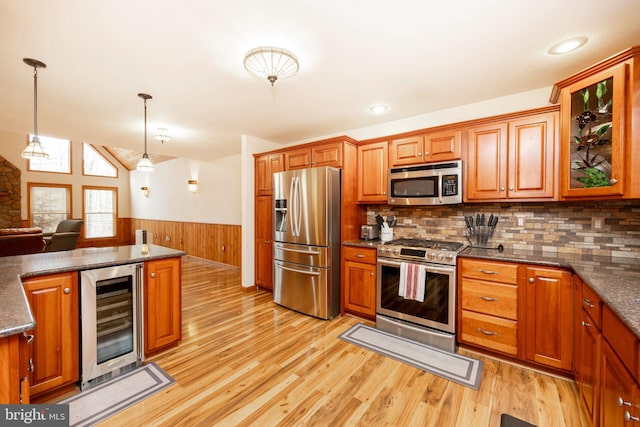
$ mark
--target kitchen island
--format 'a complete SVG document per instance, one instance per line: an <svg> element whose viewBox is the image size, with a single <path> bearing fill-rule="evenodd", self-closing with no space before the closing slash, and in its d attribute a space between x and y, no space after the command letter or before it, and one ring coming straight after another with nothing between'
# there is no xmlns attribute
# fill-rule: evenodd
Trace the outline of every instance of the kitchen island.
<svg viewBox="0 0 640 427"><path fill-rule="evenodd" d="M105 248L85 248L62 252L33 254L0 258L0 267L3 274L0 280L0 298L3 302L0 312L0 403L29 403L31 396L37 395L41 402L51 395L73 388L79 379L79 310L80 272L133 264L144 263L143 285L144 289L144 313L142 319L144 331L144 354L154 353L176 344L181 339L181 258L185 252L152 245L131 245Z"/></svg>

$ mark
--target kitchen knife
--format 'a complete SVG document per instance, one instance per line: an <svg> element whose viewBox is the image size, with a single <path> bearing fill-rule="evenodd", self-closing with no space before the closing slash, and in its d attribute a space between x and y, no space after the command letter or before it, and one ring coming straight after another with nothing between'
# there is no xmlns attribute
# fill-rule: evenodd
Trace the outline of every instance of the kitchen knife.
<svg viewBox="0 0 640 427"><path fill-rule="evenodd" d="M484 226L485 224L485 215L484 212L481 216L480 222L482 223L480 225Z"/></svg>
<svg viewBox="0 0 640 427"><path fill-rule="evenodd" d="M384 220L382 216L378 214L378 215L375 216L376 223L379 225L382 225L384 222Z"/></svg>

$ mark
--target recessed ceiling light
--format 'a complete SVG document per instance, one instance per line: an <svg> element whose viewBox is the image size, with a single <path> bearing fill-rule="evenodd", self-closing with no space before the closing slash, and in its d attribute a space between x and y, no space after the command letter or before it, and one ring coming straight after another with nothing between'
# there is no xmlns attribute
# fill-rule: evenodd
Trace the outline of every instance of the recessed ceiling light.
<svg viewBox="0 0 640 427"><path fill-rule="evenodd" d="M385 105L381 104L378 104L371 107L370 107L369 111L372 113L377 114L381 114L385 113L388 109L389 108Z"/></svg>
<svg viewBox="0 0 640 427"><path fill-rule="evenodd" d="M554 45L548 50L548 54L558 55L568 53L577 49L585 44L588 40L588 38L583 36L578 36L580 37L575 37L565 40Z"/></svg>

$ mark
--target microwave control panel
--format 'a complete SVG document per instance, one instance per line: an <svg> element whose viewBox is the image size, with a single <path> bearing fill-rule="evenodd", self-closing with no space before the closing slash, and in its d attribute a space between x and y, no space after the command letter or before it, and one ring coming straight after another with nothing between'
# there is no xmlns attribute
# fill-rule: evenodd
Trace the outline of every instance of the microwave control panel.
<svg viewBox="0 0 640 427"><path fill-rule="evenodd" d="M442 175L442 190L443 196L455 196L459 194L458 185L458 174L453 174L449 175Z"/></svg>

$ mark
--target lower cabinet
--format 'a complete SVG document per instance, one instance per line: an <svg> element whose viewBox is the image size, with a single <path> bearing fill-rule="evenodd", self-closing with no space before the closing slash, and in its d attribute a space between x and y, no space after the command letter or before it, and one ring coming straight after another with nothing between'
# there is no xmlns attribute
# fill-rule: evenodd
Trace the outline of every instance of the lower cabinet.
<svg viewBox="0 0 640 427"><path fill-rule="evenodd" d="M342 314L347 312L370 319L374 319L376 311L376 248L367 248L347 246L342 246L342 272L343 276L342 285Z"/></svg>
<svg viewBox="0 0 640 427"><path fill-rule="evenodd" d="M145 262L144 295L144 351L145 355L177 343L181 338L181 306L181 258L162 259Z"/></svg>
<svg viewBox="0 0 640 427"><path fill-rule="evenodd" d="M30 403L29 377L28 376L29 368L28 361L24 355L28 354L28 346L30 343L30 332L14 335L0 338L0 404L26 404Z"/></svg>
<svg viewBox="0 0 640 427"><path fill-rule="evenodd" d="M518 263L487 261L475 259L458 258L459 309L458 314L458 338L460 342L540 365L570 372L572 367L572 309L571 300L573 292L570 272L562 269L542 267Z"/></svg>
<svg viewBox="0 0 640 427"><path fill-rule="evenodd" d="M606 427L612 427L638 425L640 414L640 404L638 386L616 353L605 340L602 346L601 398L600 419L599 426Z"/></svg>
<svg viewBox="0 0 640 427"><path fill-rule="evenodd" d="M33 343L27 347L26 354L21 355L28 365L33 367L29 373L30 395L34 396L79 381L79 337L78 276L77 272L70 272L23 279L24 288L33 314L36 322L36 328L27 334L33 335Z"/></svg>

